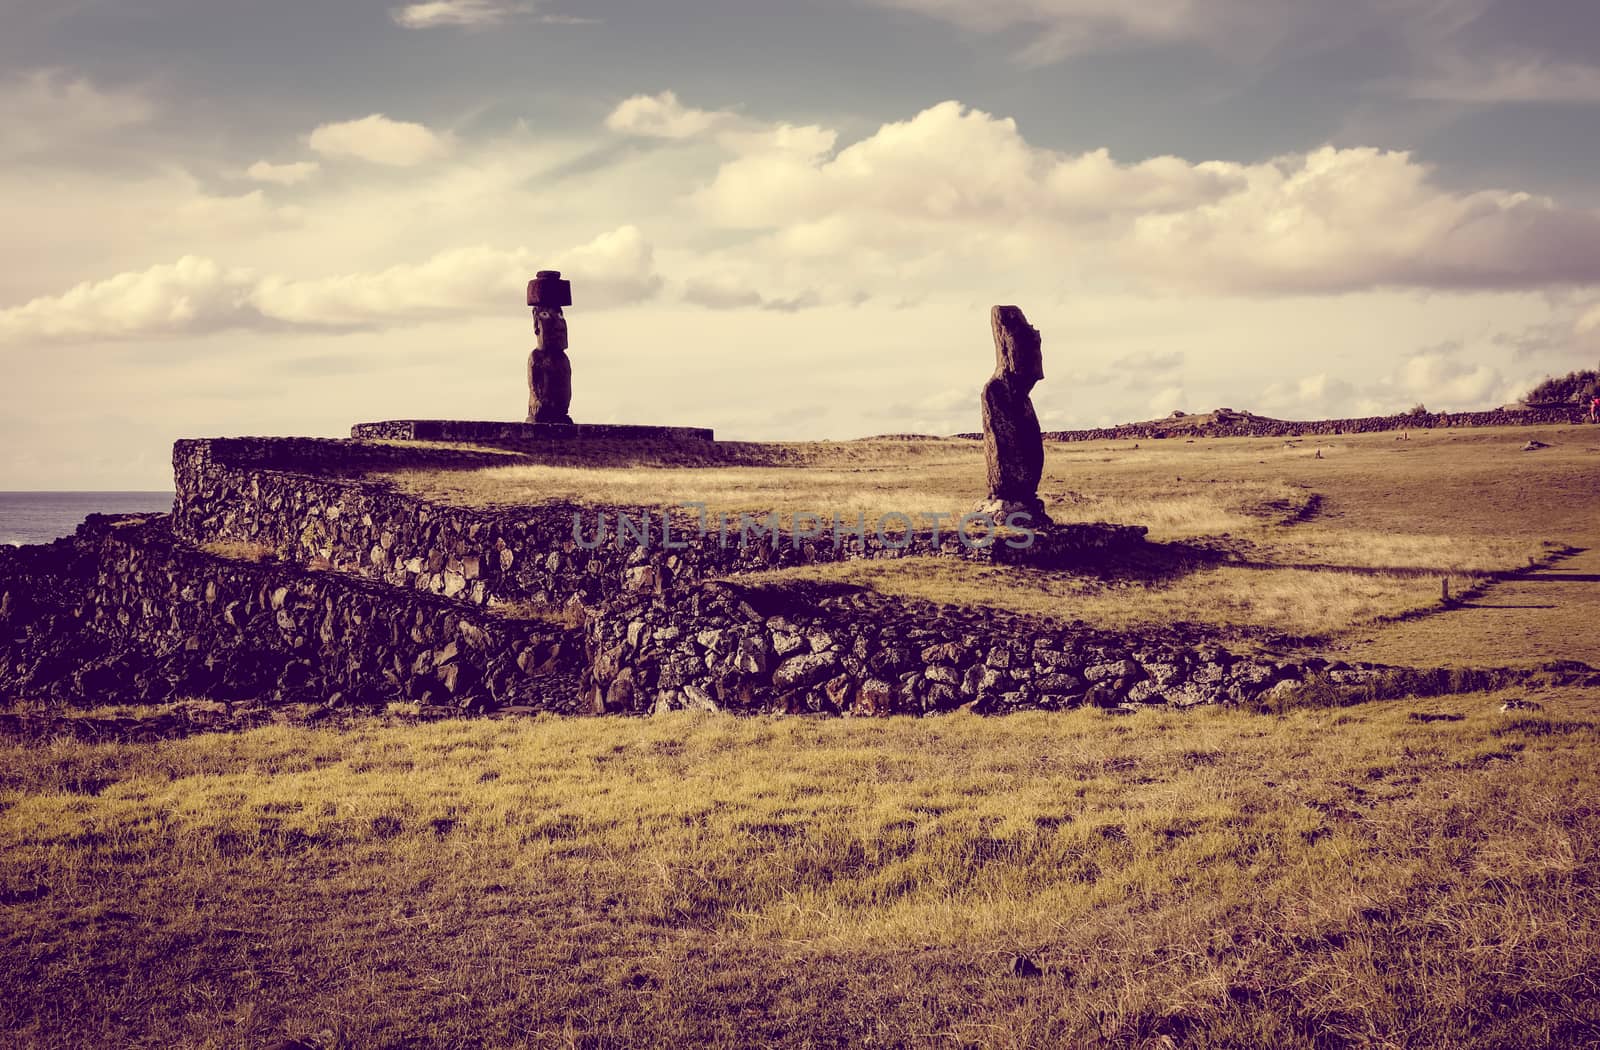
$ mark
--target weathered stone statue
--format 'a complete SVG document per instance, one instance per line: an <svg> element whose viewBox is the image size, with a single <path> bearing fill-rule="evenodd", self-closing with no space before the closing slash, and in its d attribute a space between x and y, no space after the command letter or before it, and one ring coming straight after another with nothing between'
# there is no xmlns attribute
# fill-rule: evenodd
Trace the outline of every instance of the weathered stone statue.
<svg viewBox="0 0 1600 1050"><path fill-rule="evenodd" d="M537 343L528 360L529 406L527 423L570 424L574 421L569 414L572 390L570 361L567 356L568 338L563 308L571 305L570 281L561 280L559 271L540 271L527 287L527 303L533 310Z"/></svg>
<svg viewBox="0 0 1600 1050"><path fill-rule="evenodd" d="M1028 323L1020 307L1000 304L991 309L991 323L996 353L996 370L982 390L982 411L989 492L989 500L979 509L999 521L1015 511L1027 512L1038 525L1049 523L1037 493L1044 460L1041 431L1029 394L1043 375L1040 333Z"/></svg>

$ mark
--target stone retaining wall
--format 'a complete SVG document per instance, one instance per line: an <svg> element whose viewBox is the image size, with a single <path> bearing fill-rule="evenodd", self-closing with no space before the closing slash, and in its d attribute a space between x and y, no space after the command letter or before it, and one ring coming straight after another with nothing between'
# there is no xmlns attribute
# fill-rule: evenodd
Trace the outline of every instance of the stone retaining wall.
<svg viewBox="0 0 1600 1050"><path fill-rule="evenodd" d="M1404 429L1579 424L1586 420L1585 410L1577 406L1543 406L1520 411L1501 409L1477 412L1435 413L1310 421L1284 421L1242 416L1233 421L1186 426L1181 423L1131 424L1107 428L1045 432L1045 439L1064 442L1103 440L1150 440L1174 438L1231 437L1305 437L1371 433ZM965 434L957 436L981 438L981 434Z"/></svg>
<svg viewBox="0 0 1600 1050"><path fill-rule="evenodd" d="M0 555L0 695L25 699L59 698L88 703L154 703L185 696L216 700L255 699L373 706L396 700L472 709L505 704L571 711L575 703L582 648L577 631L554 623L506 619L433 596L386 587L332 572L308 572L294 565L252 564L206 555L172 539L165 515L147 519L92 517L72 539Z"/></svg>
<svg viewBox="0 0 1600 1050"><path fill-rule="evenodd" d="M351 438L421 441L500 443L514 444L571 441L678 441L689 440L709 442L715 439L711 428L618 424L576 424L435 420L393 420L353 425Z"/></svg>
<svg viewBox="0 0 1600 1050"><path fill-rule="evenodd" d="M583 507L564 503L506 509L474 509L430 504L379 482L352 477L336 441L301 448L292 441L250 440L179 441L174 448L175 500L173 530L195 544L226 542L253 544L297 564L355 574L386 584L477 605L525 602L554 610L575 601L591 608L619 594L669 594L690 582L718 575L855 558L935 554L1008 561L1015 553L1003 543L978 551L962 545L949 526L938 538L926 530L905 536L882 535L869 523L864 539L848 527L811 538L780 528L768 538L750 530L741 545L739 521L720 534L715 520L703 527L693 512L641 507ZM1080 553L1142 543L1144 528L1137 526L1073 525L1052 531L1058 561ZM388 464L390 450L349 441L350 464ZM620 514L636 527L648 522L648 537L618 536ZM334 469L334 476L303 471ZM598 531L603 516L609 531Z"/></svg>
<svg viewBox="0 0 1600 1050"><path fill-rule="evenodd" d="M923 714L969 706L981 713L1085 705L1238 703L1251 701L1319 675L1338 685L1355 686L1381 677L1388 669L1373 665L1349 666L1317 659L1289 662L1239 655L1206 639L1176 631L1138 635L1115 634L984 610L966 610L888 599L858 588L820 583L758 588L714 581L698 586L671 606L658 603L619 604L586 625L587 694L596 711L636 714L686 708L755 712L809 712L864 715Z"/></svg>

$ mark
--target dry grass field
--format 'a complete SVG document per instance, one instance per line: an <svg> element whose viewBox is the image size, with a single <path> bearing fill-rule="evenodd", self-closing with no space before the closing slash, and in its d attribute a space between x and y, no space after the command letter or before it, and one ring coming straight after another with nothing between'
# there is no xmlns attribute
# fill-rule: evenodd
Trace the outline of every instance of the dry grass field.
<svg viewBox="0 0 1600 1050"><path fill-rule="evenodd" d="M1600 691L1544 687L1269 713L1223 709L872 720L780 719L678 714L652 719L372 720L319 728L281 726L150 744L0 744L0 1034L18 1047L1226 1047L1600 1047ZM1045 487L1058 518L1149 523L1151 551L1093 573L1042 575L923 558L808 567L886 591L1124 626L1187 619L1335 654L1424 666L1600 661L1600 427L1324 439L1052 446ZM734 465L569 462L394 479L429 498L515 505L556 498L655 504L699 498L729 509L963 509L981 495L981 452L967 442L927 441L742 448ZM1441 578L1480 589L1448 609L1439 604ZM1511 698L1535 700L1543 710L1498 710ZM1505 576L1557 551L1548 569ZM1520 453L1530 436L1554 447Z"/></svg>
<svg viewBox="0 0 1600 1050"><path fill-rule="evenodd" d="M519 720L252 731L156 744L6 748L0 780L1 1026L13 1046L305 1047L1222 1046L1574 1047L1600 1042L1600 809L1593 804L1600 706L1594 693L1547 691L1542 713L1499 713L1500 694L1266 716L1219 710L1112 717L1097 712L859 722L676 715L653 720Z"/></svg>

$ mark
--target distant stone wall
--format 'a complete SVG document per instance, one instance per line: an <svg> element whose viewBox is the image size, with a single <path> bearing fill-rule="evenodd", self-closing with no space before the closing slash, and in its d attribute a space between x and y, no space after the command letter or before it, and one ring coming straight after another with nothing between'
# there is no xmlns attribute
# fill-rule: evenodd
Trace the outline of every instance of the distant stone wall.
<svg viewBox="0 0 1600 1050"><path fill-rule="evenodd" d="M969 706L981 713L1086 705L1241 703L1302 683L1313 673L1351 687L1380 677L1387 669L1373 665L1348 666L1319 659L1285 662L1239 655L1205 638L1176 631L1137 635L1116 634L985 610L960 609L889 599L858 588L802 583L776 589L710 581L672 603L618 604L586 625L587 694L596 711L640 714L688 707L736 711L872 715L933 713Z"/></svg>
<svg viewBox="0 0 1600 1050"><path fill-rule="evenodd" d="M393 420L359 424L352 427L351 437L355 439L373 439L521 444L530 442L627 440L632 441L713 441L715 433L709 428L615 424L581 424L431 420Z"/></svg>
<svg viewBox="0 0 1600 1050"><path fill-rule="evenodd" d="M290 439L180 440L174 449L175 499L173 531L192 543L243 542L274 551L293 563L364 576L377 582L477 605L526 602L553 609L574 601L591 607L620 594L668 594L686 583L725 574L857 558L935 554L1004 561L1012 552L1002 543L980 552L963 546L949 525L937 539L929 532L884 537L870 523L864 538L849 529L807 538L779 528L774 539L749 531L747 544L739 544L740 521L721 533L713 520L704 534L694 513L642 507L584 506L562 503L507 509L473 509L432 504L355 475L355 468L390 469L398 462L417 467L417 450L332 442L301 446ZM1061 555L1142 543L1143 527L1075 525L1058 530L1052 538ZM618 536L619 514L636 526L650 522L647 540ZM471 467L480 463L469 454L465 461L445 460L445 465ZM607 523L604 543L598 528L602 515Z"/></svg>
<svg viewBox="0 0 1600 1050"><path fill-rule="evenodd" d="M470 708L515 705L572 711L583 649L576 630L536 620L510 620L439 598L382 586L334 572L308 572L292 565L252 564L208 555L173 541L165 515L145 520L92 517L74 538L0 554L0 696L99 703L158 703L178 697L324 702L368 706L397 701Z"/></svg>
<svg viewBox="0 0 1600 1050"><path fill-rule="evenodd" d="M1045 432L1044 439L1064 442L1106 440L1152 440L1176 438L1267 437L1307 437L1370 433L1405 429L1576 424L1584 422L1587 412L1578 406L1541 406L1524 410L1499 409L1479 412L1435 413L1309 421L1280 421L1241 416L1232 421L1185 426L1180 422L1153 424L1131 424L1105 428ZM980 434L957 435L972 438L981 438Z"/></svg>

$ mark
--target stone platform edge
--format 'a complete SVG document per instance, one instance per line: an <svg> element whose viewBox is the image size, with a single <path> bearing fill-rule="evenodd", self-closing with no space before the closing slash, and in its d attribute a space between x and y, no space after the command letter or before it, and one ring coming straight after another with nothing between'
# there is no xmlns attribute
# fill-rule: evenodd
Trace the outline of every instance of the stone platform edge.
<svg viewBox="0 0 1600 1050"><path fill-rule="evenodd" d="M517 443L543 441L642 440L686 440L715 441L712 428L614 424L557 424L513 422L441 420L391 420L355 424L351 430L351 438L359 440L410 440L421 441Z"/></svg>

